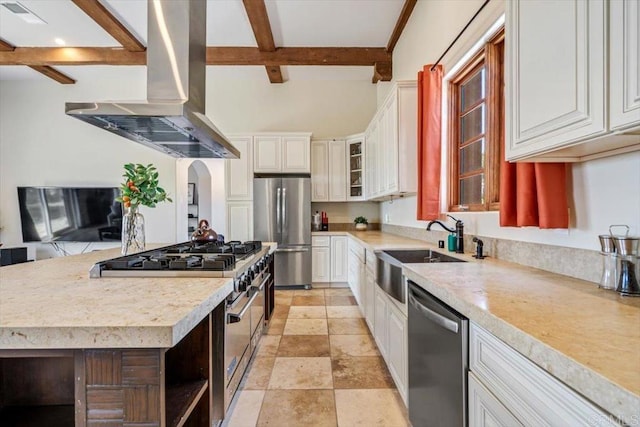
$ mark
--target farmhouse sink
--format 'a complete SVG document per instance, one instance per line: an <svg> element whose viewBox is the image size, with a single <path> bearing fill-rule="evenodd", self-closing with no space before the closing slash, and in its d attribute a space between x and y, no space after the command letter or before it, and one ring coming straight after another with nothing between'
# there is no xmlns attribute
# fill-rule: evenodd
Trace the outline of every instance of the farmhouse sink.
<svg viewBox="0 0 640 427"><path fill-rule="evenodd" d="M404 304L406 301L406 295L407 289L402 276L402 264L407 263L431 263L454 262L466 262L466 261L444 254L430 250L386 250L377 253L377 284L382 289L390 296Z"/></svg>
<svg viewBox="0 0 640 427"><path fill-rule="evenodd" d="M466 262L466 261L438 252L430 250L393 250L381 251L385 254L401 263L424 263L447 262Z"/></svg>

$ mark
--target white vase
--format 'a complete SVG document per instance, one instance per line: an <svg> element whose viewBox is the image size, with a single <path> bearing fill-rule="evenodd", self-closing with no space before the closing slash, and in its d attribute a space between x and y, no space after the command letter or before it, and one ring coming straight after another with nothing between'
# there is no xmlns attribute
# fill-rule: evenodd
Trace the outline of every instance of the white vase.
<svg viewBox="0 0 640 427"><path fill-rule="evenodd" d="M121 251L122 255L127 255L145 250L145 238L144 219L143 215L138 212L136 208L129 208L123 217L122 226L122 238Z"/></svg>
<svg viewBox="0 0 640 427"><path fill-rule="evenodd" d="M367 224L361 223L356 223L355 226L356 230L362 231L367 230Z"/></svg>

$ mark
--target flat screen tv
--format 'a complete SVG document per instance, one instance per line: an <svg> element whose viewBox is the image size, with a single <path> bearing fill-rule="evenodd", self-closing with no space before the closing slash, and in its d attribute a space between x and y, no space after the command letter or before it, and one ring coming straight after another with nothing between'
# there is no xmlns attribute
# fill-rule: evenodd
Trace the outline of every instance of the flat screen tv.
<svg viewBox="0 0 640 427"><path fill-rule="evenodd" d="M18 187L18 194L23 240L25 242L57 242L61 241L78 242L120 241L121 237L122 209L121 203L114 200L121 193L118 187L83 188L61 187Z"/></svg>

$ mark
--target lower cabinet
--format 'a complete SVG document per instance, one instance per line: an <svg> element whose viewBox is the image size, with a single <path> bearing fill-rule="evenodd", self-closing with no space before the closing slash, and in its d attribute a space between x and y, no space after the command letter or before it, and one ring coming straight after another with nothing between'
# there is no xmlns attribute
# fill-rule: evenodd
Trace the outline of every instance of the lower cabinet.
<svg viewBox="0 0 640 427"><path fill-rule="evenodd" d="M347 236L312 236L312 282L320 283L333 282L347 282L348 278Z"/></svg>
<svg viewBox="0 0 640 427"><path fill-rule="evenodd" d="M331 281L331 249L328 247L312 247L312 282L317 282L322 283Z"/></svg>
<svg viewBox="0 0 640 427"><path fill-rule="evenodd" d="M381 354L386 361L388 357L388 337L387 333L388 317L388 302L386 294L375 284L374 321L374 329L373 333Z"/></svg>
<svg viewBox="0 0 640 427"><path fill-rule="evenodd" d="M244 241L253 240L253 201L232 202L228 201L227 204L227 224L226 237L232 238L236 240Z"/></svg>
<svg viewBox="0 0 640 427"><path fill-rule="evenodd" d="M468 373L468 414L470 427L510 427L523 426L488 389L482 385L472 372Z"/></svg>
<svg viewBox="0 0 640 427"><path fill-rule="evenodd" d="M407 343L408 335L408 327L407 316L391 301L388 302L387 331L388 338L387 363L390 372L397 386L399 392L405 403L407 402L408 378L408 347Z"/></svg>
<svg viewBox="0 0 640 427"><path fill-rule="evenodd" d="M576 392L484 329L471 322L469 338L469 381L470 411L477 411L470 415L470 426L494 425L561 426L585 426L589 425L608 426L619 426L613 417L603 412ZM478 382L485 388L484 393L477 388L480 401L474 408L471 386L472 380ZM496 402L517 419L517 423L509 422L508 416L503 412L488 410L497 407ZM482 413L487 411L506 424L492 424L490 418Z"/></svg>
<svg viewBox="0 0 640 427"><path fill-rule="evenodd" d="M377 286L375 282L375 275L369 268L365 268L365 279L364 286L362 291L363 297L364 314L366 322L372 334L374 333L375 297L375 291Z"/></svg>

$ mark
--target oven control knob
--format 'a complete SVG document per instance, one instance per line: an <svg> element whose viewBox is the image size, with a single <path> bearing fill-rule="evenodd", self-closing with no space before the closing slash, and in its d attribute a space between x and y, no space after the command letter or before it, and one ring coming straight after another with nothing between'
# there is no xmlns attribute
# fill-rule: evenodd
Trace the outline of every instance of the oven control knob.
<svg viewBox="0 0 640 427"><path fill-rule="evenodd" d="M242 275L238 280L238 291L243 292L247 290L247 286L249 282L247 277L246 275Z"/></svg>

